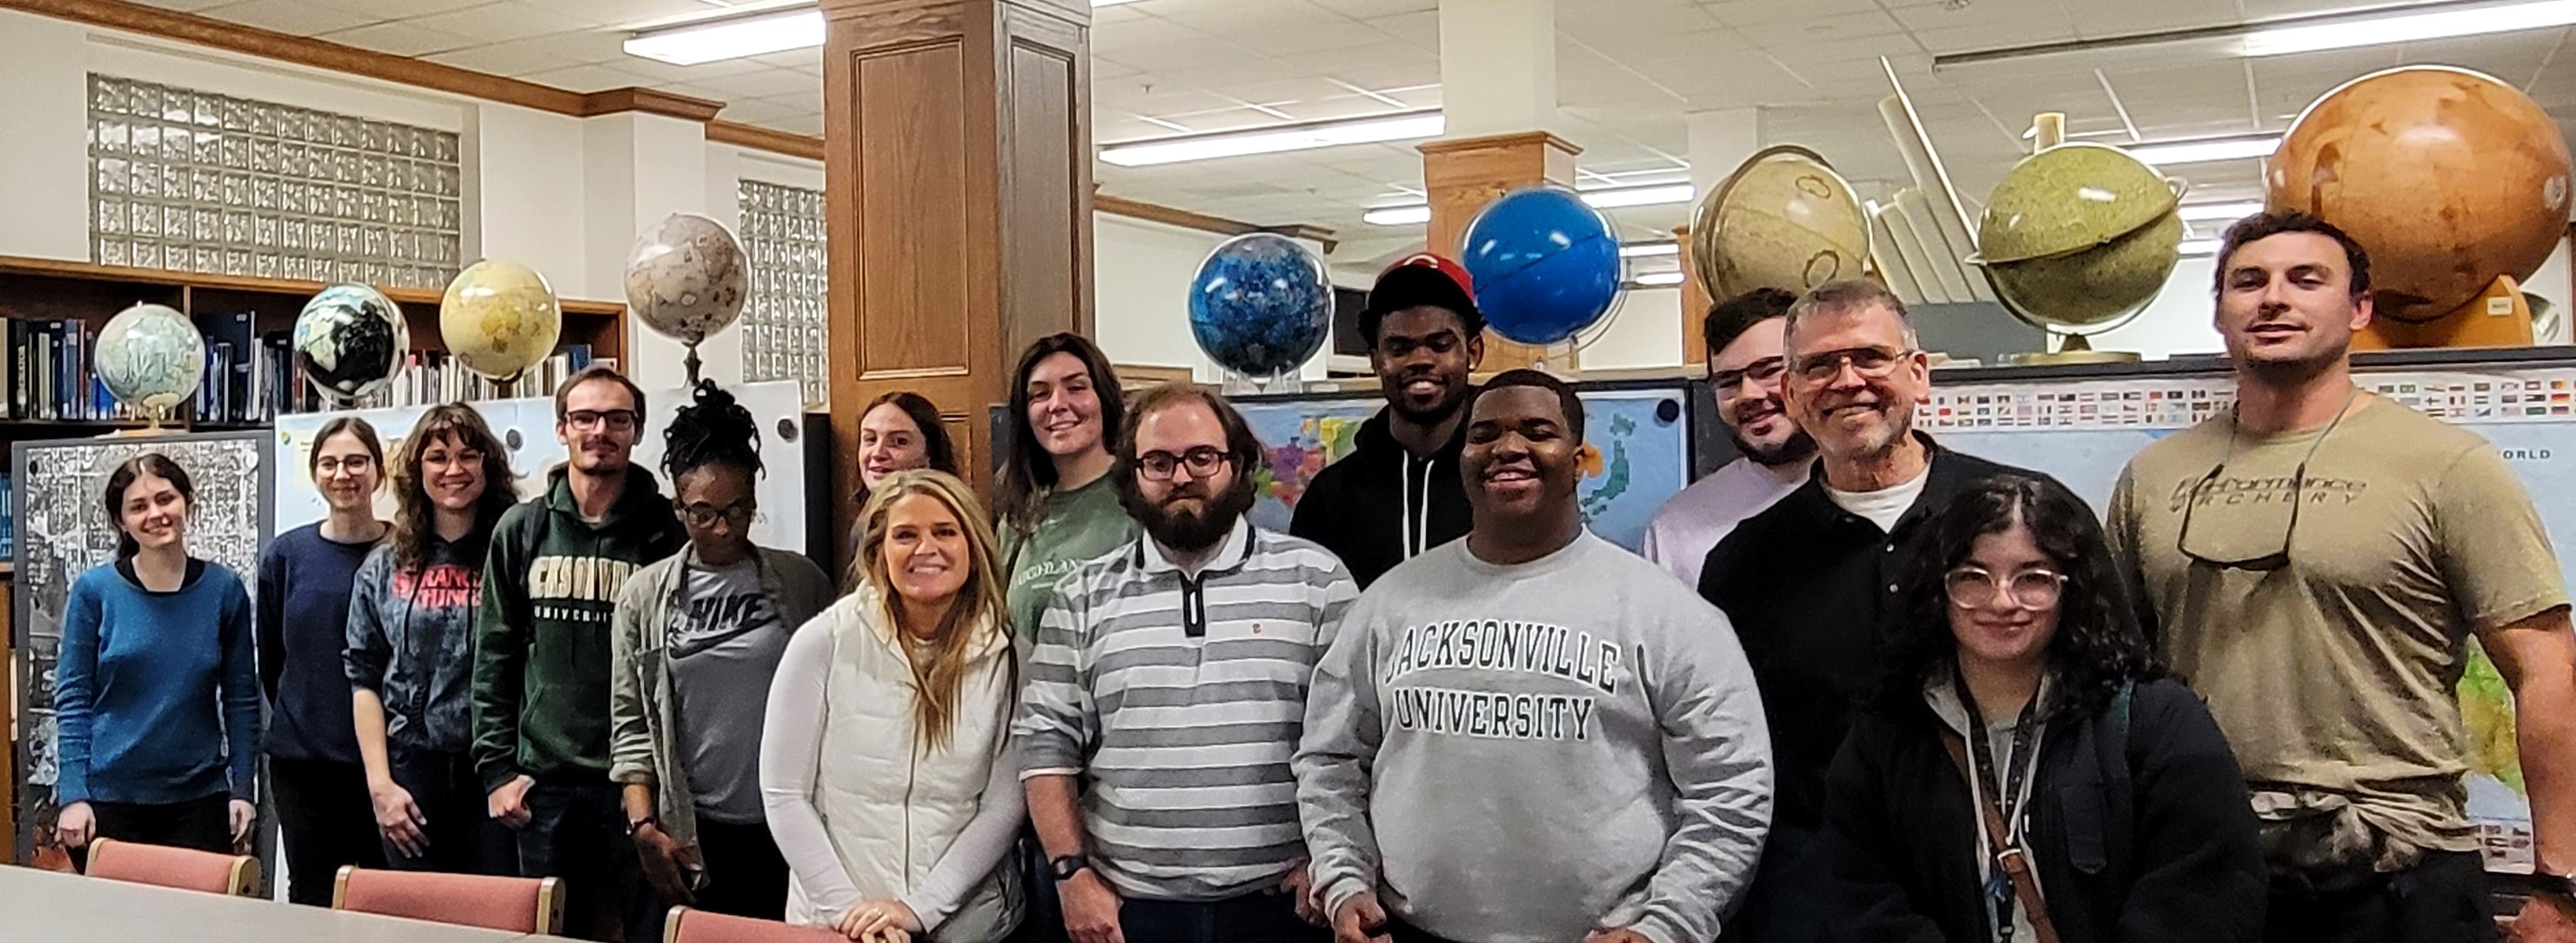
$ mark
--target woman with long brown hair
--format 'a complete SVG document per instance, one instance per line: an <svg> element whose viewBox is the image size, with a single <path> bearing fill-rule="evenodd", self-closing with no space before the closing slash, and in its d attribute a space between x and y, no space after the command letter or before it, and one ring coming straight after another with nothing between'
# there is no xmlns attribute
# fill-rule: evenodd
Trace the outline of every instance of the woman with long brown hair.
<svg viewBox="0 0 2576 943"><path fill-rule="evenodd" d="M1006 591L1011 628L1024 639L1034 633L1036 620L1055 584L1081 562L1125 545L1137 535L1136 526L1120 504L1108 476L1112 463L1109 440L1123 423L1124 403L1120 382L1105 355L1085 337L1063 332L1038 339L1023 354L1015 371L1009 401L1010 434L994 494L1001 566L1009 574Z"/></svg>
<svg viewBox="0 0 2576 943"><path fill-rule="evenodd" d="M1023 904L1018 872L1005 864L1026 808L1007 734L1017 691L1017 657L1002 617L1006 597L990 531L965 483L946 473L913 469L882 479L862 513L862 541L853 590L791 639L770 692L759 764L770 827L791 869L789 921L834 928L852 940L899 943L930 933L943 943L988 943L1008 935L1019 923Z"/></svg>

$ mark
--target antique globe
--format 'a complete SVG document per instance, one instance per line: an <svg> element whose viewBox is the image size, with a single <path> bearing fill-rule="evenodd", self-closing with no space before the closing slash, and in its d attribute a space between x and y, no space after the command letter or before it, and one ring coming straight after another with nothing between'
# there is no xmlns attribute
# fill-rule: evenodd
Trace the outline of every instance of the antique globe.
<svg viewBox="0 0 2576 943"><path fill-rule="evenodd" d="M2571 157L2559 128L2541 107L2517 88L2484 74L2447 66L2412 66L2368 74L2330 91L2303 111L2265 167L2268 207L2306 211L2338 226L2367 248L2373 267L2374 315L2417 324L2438 319L2468 304L2501 275L2526 280L2542 265L2565 234L2569 214Z"/></svg>
<svg viewBox="0 0 2576 943"><path fill-rule="evenodd" d="M1321 349L1332 326L1333 290L1321 258L1292 239L1268 233L1252 233L1225 240L1204 260L1192 282L1188 302L1189 322L1194 340L1210 358L1230 370L1260 381L1293 371Z"/></svg>
<svg viewBox="0 0 2576 943"><path fill-rule="evenodd" d="M563 326L559 301L542 276L527 266L503 260L485 259L466 268L448 286L441 301L440 322L442 339L453 356L466 368L493 381L510 381L553 352Z"/></svg>
<svg viewBox="0 0 2576 943"><path fill-rule="evenodd" d="M1768 147L1749 158L1701 202L1690 231L1692 264L1701 282L1719 299L1766 287L1798 293L1830 281L1861 276L1870 250L1870 220L1863 204L1849 184L1818 154L1801 146Z"/></svg>
<svg viewBox="0 0 2576 943"><path fill-rule="evenodd" d="M2175 266L2184 229L2178 210L2183 186L2121 149L2086 142L2046 147L2015 164L1990 195L1979 224L1979 251L1965 261L1980 267L2000 302L2024 322L2080 337L2118 327L2154 302ZM2070 339L2070 350L2085 349Z"/></svg>
<svg viewBox="0 0 2576 943"><path fill-rule="evenodd" d="M186 316L168 306L138 303L108 320L97 339L92 362L97 376L119 402L141 411L156 424L197 391L204 374L206 352L202 333Z"/></svg>
<svg viewBox="0 0 2576 943"><path fill-rule="evenodd" d="M654 330L692 346L732 323L740 315L750 291L748 263L739 240L723 224L699 214L674 213L640 235L630 252L623 282L629 311Z"/></svg>
<svg viewBox="0 0 2576 943"><path fill-rule="evenodd" d="M398 376L409 346L408 320L393 301L372 287L362 284L330 285L308 302L295 321L290 344L295 363L322 397L343 407L384 387Z"/></svg>

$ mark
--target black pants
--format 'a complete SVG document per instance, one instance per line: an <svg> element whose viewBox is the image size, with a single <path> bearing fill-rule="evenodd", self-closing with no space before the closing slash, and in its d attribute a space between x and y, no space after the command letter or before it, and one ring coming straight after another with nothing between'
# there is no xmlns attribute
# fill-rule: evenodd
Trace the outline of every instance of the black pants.
<svg viewBox="0 0 2576 943"><path fill-rule="evenodd" d="M2265 943L2483 943L2499 938L2489 907L2486 876L2480 855L2475 852L2427 853L2415 866L2399 872L2361 876L2332 891L2311 890L2309 885L2275 878L2271 887Z"/></svg>
<svg viewBox="0 0 2576 943"><path fill-rule="evenodd" d="M271 757L270 773L291 903L322 907L330 905L337 870L344 865L383 868L385 855L377 838L363 765L320 760L301 760Z"/></svg>
<svg viewBox="0 0 2576 943"><path fill-rule="evenodd" d="M519 864L523 876L562 878L565 895L565 935L595 941L615 940L621 926L624 940L645 943L661 939L663 919L659 902L646 883L631 839L626 833L620 785L607 781L603 772L596 783L538 783L525 794L532 821L518 831Z"/></svg>
<svg viewBox="0 0 2576 943"><path fill-rule="evenodd" d="M510 876L519 875L516 837L503 825L489 816L486 795L469 753L417 750L394 746L389 749L389 772L395 783L407 791L427 822L421 827L428 844L420 857L407 856L381 840L381 832L373 825L371 804L365 832L376 837L388 867L399 870Z"/></svg>
<svg viewBox="0 0 2576 943"><path fill-rule="evenodd" d="M1125 901L1117 917L1126 943L1325 943L1331 939L1330 930L1307 923L1296 914L1293 896L1277 891L1264 891L1213 902L1170 901L1132 898Z"/></svg>
<svg viewBox="0 0 2576 943"><path fill-rule="evenodd" d="M718 913L776 921L783 920L789 870L765 823L730 824L713 821L701 815L696 822L700 858L705 870L704 884L695 891L696 907Z"/></svg>
<svg viewBox="0 0 2576 943"><path fill-rule="evenodd" d="M223 854L235 853L229 823L229 794L219 793L208 797L167 804L151 804L90 801L94 836L116 840L193 849ZM86 848L71 850L75 867L86 871Z"/></svg>
<svg viewBox="0 0 2576 943"><path fill-rule="evenodd" d="M1720 943L1798 943L1832 938L1839 917L1832 892L1835 880L1820 832L1776 823L1765 844L1759 867L1730 920L1723 921Z"/></svg>

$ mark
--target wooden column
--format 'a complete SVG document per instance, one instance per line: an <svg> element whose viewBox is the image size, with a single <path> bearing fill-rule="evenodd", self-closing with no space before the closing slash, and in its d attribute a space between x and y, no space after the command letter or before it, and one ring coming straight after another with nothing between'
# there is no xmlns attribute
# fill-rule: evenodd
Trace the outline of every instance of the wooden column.
<svg viewBox="0 0 2576 943"><path fill-rule="evenodd" d="M822 0L828 24L824 73L832 428L842 532L852 523L858 421L867 402L886 391L909 388L938 404L967 480L985 488L991 454L988 408L1007 399L1009 374L1019 351L1038 336L1092 329L1091 164L1087 54L1089 6L1081 0Z"/></svg>
<svg viewBox="0 0 2576 943"><path fill-rule="evenodd" d="M1534 132L1435 141L1418 147L1424 157L1424 177L1431 217L1426 229L1426 247L1435 253L1459 259L1466 229L1480 210L1507 192L1547 182L1573 187L1574 159L1581 149L1549 132ZM1542 358L1544 349L1513 343L1488 332L1482 370L1489 372L1533 365ZM1578 364L1571 360L1550 366L1572 371Z"/></svg>
<svg viewBox="0 0 2576 943"><path fill-rule="evenodd" d="M1685 280L1679 285L1682 341L1681 352L1683 365L1704 364L1710 353L1706 350L1705 319L1713 301L1709 287L1702 283L1695 269L1691 244L1690 227L1686 225L1673 230L1677 248L1677 262Z"/></svg>

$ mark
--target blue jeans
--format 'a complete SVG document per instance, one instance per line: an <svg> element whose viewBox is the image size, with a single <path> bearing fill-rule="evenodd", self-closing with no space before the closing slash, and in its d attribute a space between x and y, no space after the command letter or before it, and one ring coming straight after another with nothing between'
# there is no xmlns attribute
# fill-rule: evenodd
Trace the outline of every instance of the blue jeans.
<svg viewBox="0 0 2576 943"><path fill-rule="evenodd" d="M662 939L663 910L646 883L631 839L626 833L620 786L604 779L596 784L539 783L528 790L525 800L532 820L518 832L519 865L522 876L561 878L565 897L565 924L560 934L593 941L612 940L612 928L622 924L626 941L652 941Z"/></svg>
<svg viewBox="0 0 2576 943"><path fill-rule="evenodd" d="M424 856L408 857L379 838L388 867L398 870L518 876L516 838L510 830L489 816L487 799L468 753L417 749L390 744L388 762L390 777L412 796L413 803L429 821L421 828L428 843Z"/></svg>
<svg viewBox="0 0 2576 943"><path fill-rule="evenodd" d="M1218 901L1175 901L1129 898L1121 906L1118 919L1126 943L1325 943L1331 939L1330 931L1307 923L1297 915L1291 895L1274 891L1262 891Z"/></svg>

